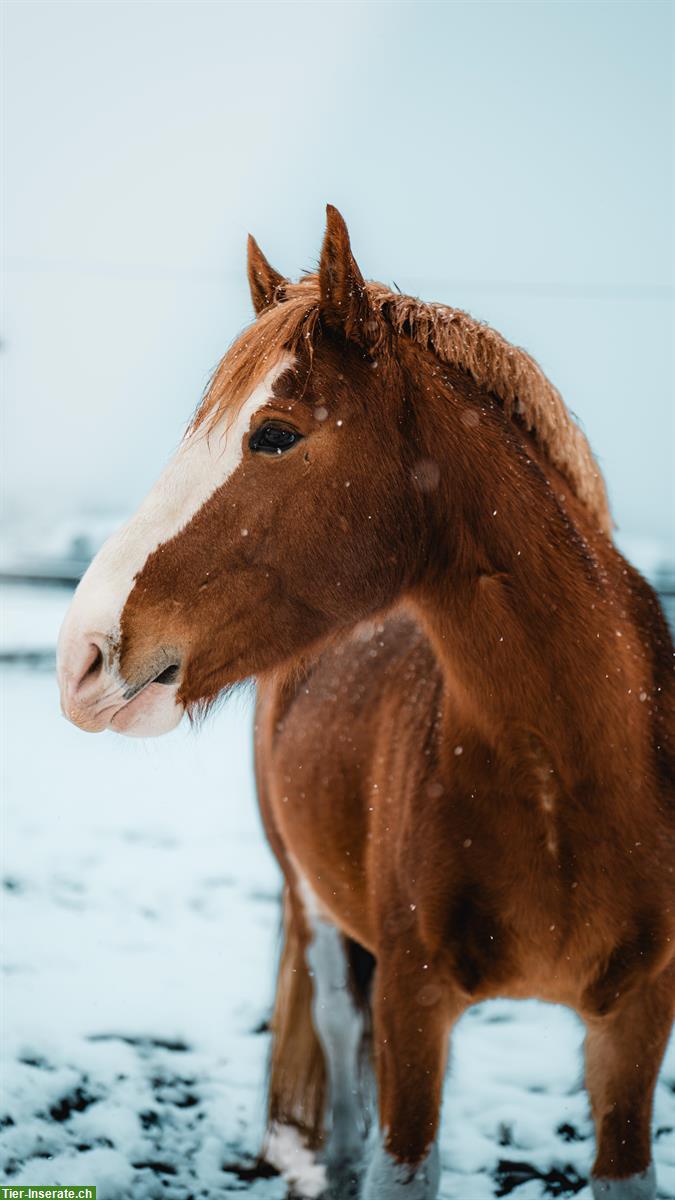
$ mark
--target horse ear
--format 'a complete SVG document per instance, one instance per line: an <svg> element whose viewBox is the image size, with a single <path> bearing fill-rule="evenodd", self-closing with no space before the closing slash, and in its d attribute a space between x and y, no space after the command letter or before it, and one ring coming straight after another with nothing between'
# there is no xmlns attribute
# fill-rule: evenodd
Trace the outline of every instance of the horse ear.
<svg viewBox="0 0 675 1200"><path fill-rule="evenodd" d="M363 277L351 251L349 235L345 221L337 209L329 204L326 209L327 221L320 262L319 273L322 318L328 327L342 332L349 339L357 342L369 351L375 348L384 333L381 319L371 306Z"/></svg>
<svg viewBox="0 0 675 1200"><path fill-rule="evenodd" d="M253 306L257 316L275 300L275 293L278 288L287 283L287 280L272 267L263 254L253 236L249 234L248 239L247 266L249 283Z"/></svg>

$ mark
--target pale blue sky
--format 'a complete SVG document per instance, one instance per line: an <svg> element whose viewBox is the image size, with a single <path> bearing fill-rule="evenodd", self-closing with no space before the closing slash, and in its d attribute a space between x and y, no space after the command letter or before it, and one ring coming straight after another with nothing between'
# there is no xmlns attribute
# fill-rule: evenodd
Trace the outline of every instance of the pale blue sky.
<svg viewBox="0 0 675 1200"><path fill-rule="evenodd" d="M8 260L5 372L10 450L6 467L10 516L131 509L157 475L215 362L250 315L244 272L244 237L250 228L277 267L291 274L316 262L327 200L343 209L364 274L469 310L533 352L582 420L607 475L616 519L624 535L668 544L673 508L672 212L672 5L662 1L588 2L354 3L177 3L12 2L5 5L5 229Z"/></svg>

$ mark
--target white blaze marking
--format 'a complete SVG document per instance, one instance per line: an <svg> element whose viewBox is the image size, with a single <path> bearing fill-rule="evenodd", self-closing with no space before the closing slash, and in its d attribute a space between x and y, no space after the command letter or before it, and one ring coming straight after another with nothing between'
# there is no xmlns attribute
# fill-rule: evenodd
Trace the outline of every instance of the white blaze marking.
<svg viewBox="0 0 675 1200"><path fill-rule="evenodd" d="M216 491L235 471L243 457L243 441L255 412L269 402L274 382L293 363L292 355L285 354L244 403L231 424L226 413L210 432L203 426L185 436L179 448L133 517L103 545L80 582L60 632L58 649L59 669L68 672L70 664L75 672L83 641L93 634L114 641L119 637L121 614L136 577L152 553L182 530Z"/></svg>

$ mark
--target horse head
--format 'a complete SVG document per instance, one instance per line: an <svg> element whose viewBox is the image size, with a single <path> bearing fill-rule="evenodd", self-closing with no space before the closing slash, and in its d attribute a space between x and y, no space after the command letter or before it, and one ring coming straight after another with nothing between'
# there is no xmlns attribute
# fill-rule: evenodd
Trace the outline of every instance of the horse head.
<svg viewBox="0 0 675 1200"><path fill-rule="evenodd" d="M329 205L319 272L292 285L270 266L253 239L249 239L249 279L256 319L227 352L175 455L134 516L101 548L78 586L58 639L58 673L64 714L83 729L94 732L107 728L139 736L162 734L175 726L184 713L202 710L228 686L293 660L326 638L394 600L412 570L415 504L406 431L409 421L402 370L390 348L391 332L374 306L353 255L343 217Z"/></svg>

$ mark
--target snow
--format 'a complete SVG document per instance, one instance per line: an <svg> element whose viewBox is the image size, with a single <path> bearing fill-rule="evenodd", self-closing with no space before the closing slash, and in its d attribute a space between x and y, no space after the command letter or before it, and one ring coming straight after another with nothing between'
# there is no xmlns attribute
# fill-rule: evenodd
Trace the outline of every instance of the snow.
<svg viewBox="0 0 675 1200"><path fill-rule="evenodd" d="M261 1140L268 1035L263 1030L272 999L278 928L279 874L259 825L252 780L250 691L235 695L198 733L183 727L163 740L143 742L82 734L60 716L52 671L10 664L3 674L4 734L2 905L3 931L2 1097L0 1103L0 1177L4 1183L94 1183L103 1200L182 1200L203 1195L221 1200L245 1189L256 1200L277 1200L288 1192L285 1180L254 1169ZM480 1200L508 1193L521 1200L573 1193L588 1200L586 1180L593 1152L591 1126L581 1082L581 1027L571 1012L551 1006L501 1001L471 1009L455 1032L444 1106L441 1197ZM3 627L10 644L51 653L67 590L7 588ZM675 1047L672 1043L657 1088L654 1129L660 1197L675 1195ZM279 1150L307 1194L316 1195L320 1169L287 1138Z"/></svg>
<svg viewBox="0 0 675 1200"><path fill-rule="evenodd" d="M37 587L19 583L13 583L2 588L2 603L0 607L0 655L6 659L10 657L40 657L50 660L55 653L56 635L72 598L72 591L67 587L42 585Z"/></svg>

